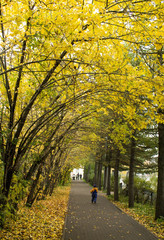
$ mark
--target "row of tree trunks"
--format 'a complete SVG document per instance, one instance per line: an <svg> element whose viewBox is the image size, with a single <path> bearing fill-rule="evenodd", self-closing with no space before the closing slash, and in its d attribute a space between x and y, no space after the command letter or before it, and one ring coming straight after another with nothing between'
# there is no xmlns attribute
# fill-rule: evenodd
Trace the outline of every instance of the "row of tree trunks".
<svg viewBox="0 0 164 240"><path fill-rule="evenodd" d="M155 219L162 217L164 217L164 203L163 205L164 199L164 144L163 146L164 140L164 124L159 122L158 127L159 139L159 143L158 150L159 148L158 165L158 182L157 193L156 208ZM129 206L130 208L134 207L134 183L135 163L135 159L136 141L135 137L136 135L136 131L134 131L133 136L131 139L130 156L129 175L128 190L129 202ZM112 160L113 155L112 157L113 151L109 150L106 155L106 159L104 169L103 189L107 191L107 195L110 195L111 189L111 168L110 164ZM114 173L114 200L117 201L119 200L119 166L120 156L120 152L118 149L115 160ZM95 163L94 178L94 183L98 185L99 190L101 190L102 182L102 178L101 176L103 167L102 163L102 159L99 160L101 161L96 161ZM162 114L164 114L163 111Z"/></svg>
<svg viewBox="0 0 164 240"><path fill-rule="evenodd" d="M100 161L95 161L94 176L94 178L93 183L97 185L99 190L101 190L103 185L103 190L107 190L107 195L110 195L111 191L111 168L110 164L112 156L112 152L109 148L106 154L105 165L106 166L103 166L103 162L101 157ZM102 180L102 169L104 172L104 177ZM103 180L103 184L102 182Z"/></svg>
<svg viewBox="0 0 164 240"><path fill-rule="evenodd" d="M89 176L91 168L90 164L84 167L84 178L86 181L87 183L89 180Z"/></svg>
<svg viewBox="0 0 164 240"><path fill-rule="evenodd" d="M120 154L121 156L120 151L119 149L115 151L115 155L112 149L108 149L106 156L105 162L104 165L106 166L103 166L102 159L96 161L95 164L94 175L94 179L93 183L97 185L99 190L101 190L103 184L103 190L106 190L108 196L109 195L111 194L111 163L114 157L115 164L114 165L114 201L118 201L119 199L119 172ZM134 169L135 165L134 161L135 157L135 151L136 143L135 138L135 134L134 132L134 137L132 137L131 142L130 162L129 173L129 185L128 189L129 197L129 207L133 207L134 205ZM102 180L102 177L102 169L104 172L104 176ZM102 185L102 181L103 179L103 183Z"/></svg>

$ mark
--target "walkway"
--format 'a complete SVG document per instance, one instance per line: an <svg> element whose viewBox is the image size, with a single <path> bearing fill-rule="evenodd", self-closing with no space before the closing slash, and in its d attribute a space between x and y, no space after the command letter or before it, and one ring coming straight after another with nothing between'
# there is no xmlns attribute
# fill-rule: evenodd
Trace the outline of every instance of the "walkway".
<svg viewBox="0 0 164 240"><path fill-rule="evenodd" d="M159 239L152 234L141 225L120 210L108 200L104 197L99 194L96 204L92 204L91 201L90 186L82 181L73 181L71 187L70 197L69 202L68 213L66 218L66 222L63 236L63 240L155 240Z"/></svg>

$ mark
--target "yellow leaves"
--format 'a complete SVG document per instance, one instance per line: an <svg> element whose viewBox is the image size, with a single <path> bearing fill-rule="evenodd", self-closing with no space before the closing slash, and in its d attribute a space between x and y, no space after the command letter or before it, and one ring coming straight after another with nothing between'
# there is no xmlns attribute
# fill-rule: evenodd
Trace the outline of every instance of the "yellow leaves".
<svg viewBox="0 0 164 240"><path fill-rule="evenodd" d="M155 45L157 51L162 49L163 45L163 43L157 42L153 45Z"/></svg>
<svg viewBox="0 0 164 240"><path fill-rule="evenodd" d="M97 107L97 114L103 114L107 116L110 110L122 116L135 128L135 124L133 120L136 116L136 110L139 105L141 111L144 111L144 106L140 104L139 100L140 95L148 96L152 101L152 89L155 89L159 98L155 100L155 104L159 102L162 107L163 98L161 88L162 84L161 77L157 80L160 85L156 85L144 79L151 79L151 73L142 60L134 54L137 47L140 51L140 44L134 46L133 43L137 43L141 41L143 45L147 43L155 45L157 50L161 48L161 44L163 40L163 22L152 14L156 9L156 5L143 1L136 2L132 1L119 3L119 2L108 1L108 9L104 9L105 5L105 1L99 2L82 1L70 0L59 0L54 3L50 0L36 1L34 9L30 9L28 0L22 0L8 2L3 8L3 16L4 26L6 29L7 47L9 47L7 54L12 66L18 65L20 60L22 48L22 41L27 28L27 19L31 16L28 32L26 56L26 61L33 61L43 59L58 59L60 55L64 50L68 52L66 60L79 59L78 72L74 71L72 66L65 67L68 61L61 63L56 72L55 81L55 91L62 93L61 102L67 101L71 95L75 94L80 91L84 91L87 89L108 89L103 97L108 103L106 106L100 106L99 101L91 100L92 108ZM24 72L19 92L18 103L18 116L27 101L28 102L35 90L46 74L47 68L49 71L55 60L52 62L27 65L23 70ZM70 77L70 81L62 80L58 84L58 79L79 74L80 77L75 79ZM45 100L38 104L41 109L48 107ZM131 65L132 58L128 56L129 52L134 56L133 61L139 63L135 66ZM10 79L17 79L17 72L11 72ZM74 89L66 86L67 83L73 85L74 83ZM144 14L138 15L134 15L138 12L142 12L144 8ZM12 83L11 90L13 94L14 84ZM155 1L156 4L161 6L160 1ZM162 66L157 69L162 73ZM46 99L44 95L39 100ZM132 101L128 100L129 95Z"/></svg>
<svg viewBox="0 0 164 240"><path fill-rule="evenodd" d="M106 108L102 107L100 108L99 109L98 107L97 112L99 112L103 114L108 115L109 114Z"/></svg>
<svg viewBox="0 0 164 240"><path fill-rule="evenodd" d="M70 189L70 187L58 187L55 191L53 196L35 203L33 207L29 208L21 206L18 212L17 220L15 222L14 220L9 222L5 229L1 231L0 235L0 239L5 240L18 240L25 239L23 240L34 239L38 239L42 240L47 239L60 240L62 236L62 232L64 224L66 211L67 211L68 198Z"/></svg>
<svg viewBox="0 0 164 240"><path fill-rule="evenodd" d="M93 133L90 134L86 137L88 138L89 136L89 138L92 142L96 142L96 141L100 140L100 137L93 132Z"/></svg>

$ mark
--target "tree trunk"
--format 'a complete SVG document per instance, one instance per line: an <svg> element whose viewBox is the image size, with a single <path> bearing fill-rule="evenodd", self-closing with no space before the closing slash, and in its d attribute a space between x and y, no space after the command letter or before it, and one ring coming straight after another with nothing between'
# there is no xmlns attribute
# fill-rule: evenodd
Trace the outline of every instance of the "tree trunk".
<svg viewBox="0 0 164 240"><path fill-rule="evenodd" d="M162 217L164 217L164 124L160 123L158 125L159 141L158 146L159 150L158 163L158 178L157 195L156 206L155 219Z"/></svg>
<svg viewBox="0 0 164 240"><path fill-rule="evenodd" d="M14 172L12 167L7 165L6 163L5 166L4 176L3 183L3 188L2 192L5 197L8 198L10 188L13 175Z"/></svg>
<svg viewBox="0 0 164 240"><path fill-rule="evenodd" d="M107 154L108 167L107 170L108 170L107 173L107 195L110 195L111 193L111 165L110 165L112 158L112 151L110 148Z"/></svg>
<svg viewBox="0 0 164 240"><path fill-rule="evenodd" d="M159 151L158 160L158 179L157 192L157 196L155 214L155 219L162 217L164 217L164 125L163 123L159 123L158 126L159 141L158 146L158 153ZM162 53L163 45L159 51L158 49L158 59L160 63L161 66L163 66L163 51ZM159 108L158 110L158 114L162 114L164 117L164 110L163 110Z"/></svg>
<svg viewBox="0 0 164 240"><path fill-rule="evenodd" d="M36 171L39 164L39 163L37 160L33 162L29 170L26 174L24 178L24 180L28 180L28 181L32 179L30 178L34 175L32 174L35 174L35 170Z"/></svg>
<svg viewBox="0 0 164 240"><path fill-rule="evenodd" d="M47 176L45 182L45 187L43 192L43 196L46 196L48 193L49 188L50 184L50 178L51 177Z"/></svg>
<svg viewBox="0 0 164 240"><path fill-rule="evenodd" d="M119 189L119 168L120 156L120 152L118 149L117 153L115 165L114 174L114 201L119 201L119 191L118 193Z"/></svg>
<svg viewBox="0 0 164 240"><path fill-rule="evenodd" d="M99 162L95 161L94 175L94 184L98 185L98 163Z"/></svg>
<svg viewBox="0 0 164 240"><path fill-rule="evenodd" d="M42 173L42 163L39 167L36 177L36 178L33 182L31 186L30 192L27 199L26 205L28 206L32 206L33 203L36 198L37 195L39 191L37 191L39 190L35 191L37 187L41 173Z"/></svg>
<svg viewBox="0 0 164 240"><path fill-rule="evenodd" d="M91 169L90 164L87 166L85 166L84 172L85 170L84 175L85 173L85 178L86 182L89 182L89 179L90 167Z"/></svg>
<svg viewBox="0 0 164 240"><path fill-rule="evenodd" d="M9 158L5 160L4 172L3 181L3 186L0 199L0 228L3 228L4 222L5 221L6 207L8 201L7 201L11 185L11 183L14 171L13 172L12 164L10 160L9 162ZM11 163L9 166L8 162Z"/></svg>
<svg viewBox="0 0 164 240"><path fill-rule="evenodd" d="M107 166L104 166L104 179L103 186L103 190L106 190L107 186Z"/></svg>
<svg viewBox="0 0 164 240"><path fill-rule="evenodd" d="M49 189L49 195L51 196L54 190L57 186L58 185L58 181L59 173L55 174L51 179Z"/></svg>
<svg viewBox="0 0 164 240"><path fill-rule="evenodd" d="M101 190L102 180L101 182L102 174L102 162L99 162L98 165L98 189Z"/></svg>
<svg viewBox="0 0 164 240"><path fill-rule="evenodd" d="M107 170L107 195L110 195L111 193L111 167L112 166L108 165Z"/></svg>
<svg viewBox="0 0 164 240"><path fill-rule="evenodd" d="M132 136L131 142L131 146L130 161L129 176L128 195L129 193L129 208L135 207L134 206L134 168L135 154L135 150L136 142L134 137L135 137L135 133L137 132L134 132L134 136L133 138Z"/></svg>

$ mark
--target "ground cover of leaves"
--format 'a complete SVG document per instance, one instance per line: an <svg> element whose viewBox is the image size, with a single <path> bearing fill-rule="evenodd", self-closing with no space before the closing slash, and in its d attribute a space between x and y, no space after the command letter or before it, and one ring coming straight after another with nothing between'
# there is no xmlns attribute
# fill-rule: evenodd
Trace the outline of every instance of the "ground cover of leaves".
<svg viewBox="0 0 164 240"><path fill-rule="evenodd" d="M53 196L45 198L47 200L42 200L35 202L31 208L25 207L24 205L20 206L17 216L15 220L11 220L5 224L5 228L1 231L0 236L0 240L41 240L48 239L57 240L61 240L65 218L65 215L67 211L68 199L69 198L70 186L64 187L58 187L54 192Z"/></svg>
<svg viewBox="0 0 164 240"><path fill-rule="evenodd" d="M154 219L154 215L152 215L152 212L153 206L147 207L149 206L145 207L141 206L141 204L136 205L135 208L128 208L127 203L123 202L116 202L112 201L114 205L115 204L118 207L123 211L132 217L136 220L141 224L145 226L148 230L155 234L155 235L161 239L164 239L164 219L159 220L155 221Z"/></svg>

